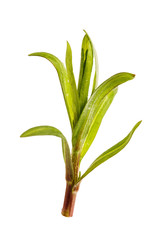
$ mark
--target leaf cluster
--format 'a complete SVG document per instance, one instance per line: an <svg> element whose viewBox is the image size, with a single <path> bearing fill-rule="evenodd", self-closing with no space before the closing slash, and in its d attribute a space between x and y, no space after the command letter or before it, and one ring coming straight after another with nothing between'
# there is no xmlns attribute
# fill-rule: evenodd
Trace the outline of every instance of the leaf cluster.
<svg viewBox="0 0 160 240"><path fill-rule="evenodd" d="M63 155L66 169L66 180L73 183L75 186L85 177L98 166L122 150L128 143L137 127L140 125L141 121L139 121L125 138L103 153L94 161L81 177L79 170L81 161L90 147L96 135L104 116L111 104L118 90L118 86L128 81L133 79L136 75L126 72L122 72L114 75L105 81L98 87L98 60L96 51L89 35L85 31L85 34L82 43L81 51L80 70L79 74L78 85L76 83L73 70L72 59L72 52L70 44L67 42L65 65L55 56L51 54L43 52L38 52L30 54L29 56L40 56L50 61L57 71L62 90L65 103L72 131L72 154L71 152L66 138L61 131L54 127L50 126L40 126L32 128L24 132L21 137L37 136L42 135L52 135L61 138ZM93 81L90 80L93 69L94 65L95 71ZM92 92L89 97L89 89L91 82L92 82Z"/></svg>

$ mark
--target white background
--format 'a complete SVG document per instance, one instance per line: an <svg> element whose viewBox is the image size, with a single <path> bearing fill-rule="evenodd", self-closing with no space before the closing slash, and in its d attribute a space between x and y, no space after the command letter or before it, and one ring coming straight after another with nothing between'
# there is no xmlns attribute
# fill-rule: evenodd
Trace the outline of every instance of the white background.
<svg viewBox="0 0 160 240"><path fill-rule="evenodd" d="M29 240L74 239L143 240L160 240L160 194L160 168L159 139L160 127L159 106L160 98L159 94L160 80L160 43L159 28L160 18L158 0L133 0L89 1L85 0L77 1L66 0L39 1L31 0L25 1L1 1L0 8L0 139L0 240ZM60 129L70 142L71 133L67 114L57 74L52 65L45 59L26 56L30 53L38 51L44 51L52 53L65 62L66 39L71 43L73 54L73 62L76 79L78 79L81 44L84 35L83 28L89 33L95 45L99 59L99 84L115 73L124 71L136 74L136 78L120 86L118 94L104 118L96 138L82 162L81 168L82 173L98 155L125 137L137 121L143 120L127 147L117 155L96 169L82 181L77 199L73 218L66 218L61 215L65 188L64 165L61 149L61 141L55 137L39 137L23 139L18 138L21 133L31 127L39 125L52 125Z"/></svg>

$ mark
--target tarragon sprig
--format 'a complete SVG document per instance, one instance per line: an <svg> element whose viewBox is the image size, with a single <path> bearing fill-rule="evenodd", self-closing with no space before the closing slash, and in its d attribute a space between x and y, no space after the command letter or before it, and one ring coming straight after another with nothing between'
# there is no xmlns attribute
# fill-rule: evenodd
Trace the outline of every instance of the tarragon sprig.
<svg viewBox="0 0 160 240"><path fill-rule="evenodd" d="M118 153L127 145L136 129L140 125L141 121L136 124L125 138L103 153L98 157L81 176L80 165L81 161L91 145L95 137L105 114L112 102L118 90L118 86L134 78L134 74L123 72L116 74L111 77L98 86L98 60L96 51L89 35L85 31L85 34L82 43L81 54L80 69L78 83L77 87L73 71L72 58L72 51L69 43L67 42L66 56L65 63L66 61L66 66L56 57L51 54L43 52L38 52L30 54L29 56L40 56L50 61L55 68L58 74L65 102L72 131L72 152L71 152L66 138L61 131L54 127L45 125L32 128L24 132L21 137L37 136L42 135L52 135L61 138L62 142L62 150L65 164L66 178L66 189L63 207L62 210L62 215L70 218L73 214L74 206L77 192L78 192L81 181L92 171L101 164ZM91 81L91 76L93 69L93 65L95 65L94 76L93 81ZM89 97L89 87L92 83L92 91Z"/></svg>

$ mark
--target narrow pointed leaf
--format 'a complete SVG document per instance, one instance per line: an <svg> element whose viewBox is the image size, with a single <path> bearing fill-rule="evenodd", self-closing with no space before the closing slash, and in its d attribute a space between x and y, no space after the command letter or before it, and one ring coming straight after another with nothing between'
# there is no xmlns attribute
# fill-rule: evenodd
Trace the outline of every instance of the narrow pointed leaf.
<svg viewBox="0 0 160 240"><path fill-rule="evenodd" d="M99 106L95 113L94 118L91 122L88 132L86 136L86 138L83 145L81 153L81 159L82 159L88 150L92 143L96 135L101 123L104 116L111 104L118 90L118 88L116 88L111 91L111 92L107 94L99 104Z"/></svg>
<svg viewBox="0 0 160 240"><path fill-rule="evenodd" d="M69 79L70 79L70 83L72 87L73 90L74 88L73 95L74 93L74 98L76 102L77 108L77 119L75 120L78 120L80 110L79 105L79 100L78 91L77 91L75 79L73 71L72 58L72 52L69 42L67 41L66 57L66 67ZM76 122L75 123L76 125Z"/></svg>
<svg viewBox="0 0 160 240"><path fill-rule="evenodd" d="M79 115L78 111L79 107L78 101L76 95L76 91L77 91L74 84L73 83L72 79L69 78L66 70L63 64L58 58L51 54L43 52L36 52L38 53L33 53L28 56L39 56L45 58L51 62L54 66L57 71L59 78L63 94L67 110L69 116L70 122L72 129L73 129L78 119L78 115Z"/></svg>
<svg viewBox="0 0 160 240"><path fill-rule="evenodd" d="M62 139L62 146L63 154L65 162L66 168L66 178L69 182L70 181L73 179L73 168L71 158L69 146L67 141L65 137L58 129L51 126L36 126L38 127L34 127L28 130L23 133L22 133L20 137L40 136L45 135L49 135L56 136Z"/></svg>
<svg viewBox="0 0 160 240"><path fill-rule="evenodd" d="M92 93L93 94L98 85L98 79L99 69L98 60L97 53L94 47L95 64L95 73L93 82Z"/></svg>
<svg viewBox="0 0 160 240"><path fill-rule="evenodd" d="M82 42L81 57L80 71L79 75L78 90L80 102L80 111L81 113L86 103L88 98L88 94L90 82L91 75L93 63L93 50L89 38L86 33L85 35Z"/></svg>
<svg viewBox="0 0 160 240"><path fill-rule="evenodd" d="M115 90L118 86L119 85L129 80L133 79L135 75L134 75L130 73L120 73L113 76L104 82L95 90L93 95L91 96L86 105L74 130L73 132L72 143L73 147L80 155L80 160L81 160L87 151L94 139L99 128L101 122L103 118L115 95L117 90Z"/></svg>
<svg viewBox="0 0 160 240"><path fill-rule="evenodd" d="M84 31L87 35L90 41L93 53L93 57L95 61L95 72L94 77L92 91L92 95L94 91L97 87L98 85L98 77L99 73L98 58L97 53L93 43L87 32L84 30Z"/></svg>
<svg viewBox="0 0 160 240"><path fill-rule="evenodd" d="M119 142L115 145L106 151L102 154L94 161L83 175L79 178L78 182L82 180L85 177L92 171L101 164L121 151L129 142L133 134L137 128L141 123L141 121L139 121L133 128L130 132L123 140Z"/></svg>

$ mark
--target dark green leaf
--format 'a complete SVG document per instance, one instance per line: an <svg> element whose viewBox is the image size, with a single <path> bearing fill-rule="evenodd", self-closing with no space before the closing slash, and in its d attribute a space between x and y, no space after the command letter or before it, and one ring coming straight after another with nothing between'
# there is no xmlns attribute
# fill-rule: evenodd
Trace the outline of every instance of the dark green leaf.
<svg viewBox="0 0 160 240"><path fill-rule="evenodd" d="M51 54L43 52L36 52L38 53L33 53L28 56L38 56L43 57L50 61L54 66L57 71L59 78L63 94L69 117L72 129L73 129L78 119L78 115L79 115L78 111L79 107L78 101L76 96L78 95L76 93L77 91L73 82L73 81L74 80L69 78L66 70L63 64L58 58Z"/></svg>
<svg viewBox="0 0 160 240"><path fill-rule="evenodd" d="M123 140L119 142L115 145L106 151L97 158L90 166L87 170L79 179L77 183L83 179L85 177L92 171L101 164L118 153L128 144L134 132L140 124L141 122L140 120L133 128L130 132Z"/></svg>
<svg viewBox="0 0 160 240"><path fill-rule="evenodd" d="M73 168L71 158L69 146L67 141L65 137L58 129L51 126L39 126L32 128L24 132L20 137L40 136L45 135L51 135L56 136L62 139L62 146L63 154L65 162L66 168L66 178L69 182L70 181L73 179Z"/></svg>

